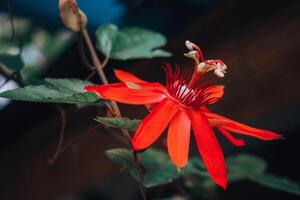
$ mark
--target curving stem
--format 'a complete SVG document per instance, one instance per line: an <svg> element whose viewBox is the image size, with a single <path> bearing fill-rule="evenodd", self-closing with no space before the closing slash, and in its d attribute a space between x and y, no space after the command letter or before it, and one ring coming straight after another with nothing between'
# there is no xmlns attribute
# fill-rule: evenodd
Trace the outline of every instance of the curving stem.
<svg viewBox="0 0 300 200"><path fill-rule="evenodd" d="M109 83L103 70L104 66L106 65L108 61L108 57L106 58L102 64L101 63L98 57L94 47L92 43L88 32L87 32L86 28L82 28L82 30L81 31L83 35L88 48L92 59L93 64L95 67L103 84L109 84ZM141 163L137 152L133 151L133 156L136 168L139 174L139 187L141 195L143 199L144 200L146 200L146 194L145 189L143 185L143 178L144 174L143 171L143 167ZM117 103L113 101L111 101L111 107L113 111L113 113L116 117L120 117L122 116L119 108ZM128 142L131 147L131 137L127 129L121 129L121 131L123 135Z"/></svg>

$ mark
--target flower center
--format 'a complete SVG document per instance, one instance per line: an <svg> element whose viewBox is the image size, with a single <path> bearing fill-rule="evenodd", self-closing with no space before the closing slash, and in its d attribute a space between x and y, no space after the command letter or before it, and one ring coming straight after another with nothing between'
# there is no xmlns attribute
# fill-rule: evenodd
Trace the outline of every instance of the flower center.
<svg viewBox="0 0 300 200"><path fill-rule="evenodd" d="M181 69L178 65L173 71L170 64L166 64L164 68L166 72L167 78L166 83L166 87L171 98L177 101L182 105L186 107L194 109L198 109L202 106L214 103L223 96L223 86L211 86L207 83L201 83L201 79L203 75L213 70L217 76L222 78L226 72L227 67L222 60L205 60L202 52L200 48L196 45L190 41L186 41L186 46L189 50L189 52L183 55L193 59L195 63L194 69L186 68Z"/></svg>
<svg viewBox="0 0 300 200"><path fill-rule="evenodd" d="M198 84L193 88L189 88L188 86L190 75L192 71L190 70L182 70L177 66L174 71L172 69L170 65L166 65L165 68L167 76L166 87L171 98L178 102L182 105L186 107L194 109L198 109L200 107L209 103L209 98L208 88L209 88L207 84Z"/></svg>
<svg viewBox="0 0 300 200"><path fill-rule="evenodd" d="M168 92L170 92L171 96L183 104L185 104L189 98L191 102L192 101L195 100L195 92L194 90L187 87L187 84L181 83L180 85L180 81L177 80L173 85L172 90Z"/></svg>

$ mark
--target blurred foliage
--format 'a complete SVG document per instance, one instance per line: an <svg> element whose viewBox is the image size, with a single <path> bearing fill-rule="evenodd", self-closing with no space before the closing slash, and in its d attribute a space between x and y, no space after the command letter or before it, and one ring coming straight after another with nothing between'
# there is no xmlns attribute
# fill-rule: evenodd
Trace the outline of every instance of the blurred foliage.
<svg viewBox="0 0 300 200"><path fill-rule="evenodd" d="M13 74L19 71L23 68L24 64L20 56L19 55L1 54L0 55L0 64L3 71L3 73L8 74Z"/></svg>
<svg viewBox="0 0 300 200"><path fill-rule="evenodd" d="M295 182L282 177L277 176L265 173L267 166L266 162L258 156L246 154L239 154L241 155L232 156L227 159L228 177L228 182L234 182L244 180L251 180L264 186L300 195L300 188L299 184ZM169 166L169 160L168 156L161 152L156 152L153 150L148 150L142 154L145 166L150 166L151 176L154 181L147 179L150 182L145 182L145 186L149 187L170 182L170 179L174 179L178 177L179 173L167 174L165 179L162 175L164 171L157 172L157 168L161 170L162 166L160 166L161 160L154 162L159 156L162 159L167 159L164 162L165 166ZM198 158L191 158L187 166L180 171L181 175L190 174L201 176L201 186L210 190L217 185L215 184L209 176L202 161ZM117 149L115 150L110 150L106 152L110 159L122 165L124 169L128 169L132 175L136 178L135 169L130 163L132 160L132 155L128 150L122 149ZM124 128L134 132L137 129L141 120L136 120L138 119L131 120L127 118L103 118L99 117L95 120L105 125L117 128ZM158 181L155 180L155 174L161 178L163 178ZM168 169L165 170L173 172L174 165ZM127 157L126 159L127 163L122 162L123 157ZM147 163L147 159L152 161L152 165Z"/></svg>
<svg viewBox="0 0 300 200"><path fill-rule="evenodd" d="M168 57L172 54L158 48L166 44L166 38L159 33L148 30L143 28L135 27L127 27L120 31L115 25L111 24L107 24L98 28L96 34L98 42L97 47L103 54L112 59L124 60L133 59L147 58L160 57Z"/></svg>
<svg viewBox="0 0 300 200"><path fill-rule="evenodd" d="M151 187L172 182L172 181L180 176L185 179L191 181L188 186L193 189L198 189L199 185L203 189L210 191L215 189L216 185L212 180L207 172L203 163L200 158L191 158L186 167L185 167L178 171L175 166L171 161L166 153L150 148L141 153L141 164L145 167L144 182L144 187ZM291 180L277 176L266 174L267 163L263 159L255 155L245 154L237 154L239 155L230 156L226 159L227 161L228 179L229 183L244 180L251 180L264 186L300 195L300 189L299 184ZM139 180L138 174L133 157L132 152L126 149L113 149L106 151L106 154L112 161L121 165L123 170L128 170L131 175L137 180ZM195 176L197 181L198 186L193 185L194 180ZM192 175L194 178L190 179Z"/></svg>
<svg viewBox="0 0 300 200"><path fill-rule="evenodd" d="M152 150L154 149L150 149L142 153L141 163L144 167L145 174L144 175L144 187L151 187L163 184L172 182L172 180L178 177L178 173L176 167L172 163L166 154L160 151ZM123 170L128 170L135 179L139 180L139 175L136 169L134 161L132 154L133 153L126 149L114 149L106 151L106 155L114 162L121 164Z"/></svg>
<svg viewBox="0 0 300 200"><path fill-rule="evenodd" d="M42 76L47 66L57 59L69 45L72 38L70 32L62 31L50 32L44 29L35 26L29 20L21 18L14 18L12 22L7 14L0 14L0 57L1 71L7 78L11 78L18 82L21 85L35 84L37 78ZM12 24L14 28L12 30Z"/></svg>
<svg viewBox="0 0 300 200"><path fill-rule="evenodd" d="M132 131L132 132L136 130L139 125L141 121L142 120L136 120L138 119L131 120L128 118L115 118L101 117L97 117L95 120L100 123L105 125L108 126L116 128L123 128L129 130L127 131Z"/></svg>
<svg viewBox="0 0 300 200"><path fill-rule="evenodd" d="M88 85L93 85L91 82L78 79L48 79L43 80L42 84L37 85L27 86L23 88L19 88L14 90L10 90L0 93L0 97L18 100L36 102L61 103L76 104L85 103L83 104L90 103L96 103L100 102L100 98L96 93L86 92L84 91L84 87Z"/></svg>

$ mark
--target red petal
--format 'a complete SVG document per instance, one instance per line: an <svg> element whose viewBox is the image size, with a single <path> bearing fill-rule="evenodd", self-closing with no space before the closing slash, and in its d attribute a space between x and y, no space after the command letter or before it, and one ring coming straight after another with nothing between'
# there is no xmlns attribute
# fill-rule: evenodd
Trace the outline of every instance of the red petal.
<svg viewBox="0 0 300 200"><path fill-rule="evenodd" d="M132 146L134 150L142 150L146 148L152 144L155 140L157 140L177 112L179 108L179 105L172 100L168 99L164 99L161 103L154 107L153 111L148 115L146 117L141 123L132 140Z"/></svg>
<svg viewBox="0 0 300 200"><path fill-rule="evenodd" d="M206 117L201 112L190 111L190 116L198 148L201 155L203 161L210 175L215 182L226 190L227 184L227 177L226 166L224 156L222 150L216 137Z"/></svg>
<svg viewBox="0 0 300 200"><path fill-rule="evenodd" d="M85 90L98 93L102 98L128 104L136 104L140 105L158 102L162 100L162 99L166 97L164 91L160 90L160 86L157 85L157 83L142 83L138 85L141 85L142 89L132 89L127 87L125 83L115 83L113 84L102 85L94 86L89 86L85 87Z"/></svg>
<svg viewBox="0 0 300 200"><path fill-rule="evenodd" d="M120 70L115 69L115 71L114 69L115 75L120 81L125 82L141 83L145 83L147 82L143 80L128 72L127 72Z"/></svg>
<svg viewBox="0 0 300 200"><path fill-rule="evenodd" d="M218 129L230 142L236 146L244 146L245 144L244 140L242 139L238 139L232 136L232 134L230 132L223 128L219 127Z"/></svg>
<svg viewBox="0 0 300 200"><path fill-rule="evenodd" d="M283 137L279 134L275 133L271 131L259 129L252 127L246 125L235 121L213 113L208 112L204 114L210 119L212 119L216 121L216 126L229 130L229 131L245 135L251 136L264 140L269 140L282 138Z"/></svg>
<svg viewBox="0 0 300 200"><path fill-rule="evenodd" d="M185 110L181 109L183 110L178 111L174 118L172 120L169 127L167 139L168 151L172 161L173 161L178 168L181 168L185 166L188 160L189 148L190 138L190 134L191 122L188 116L185 111Z"/></svg>
<svg viewBox="0 0 300 200"><path fill-rule="evenodd" d="M206 95L208 96L203 100L208 101L207 104L212 104L216 102L223 97L224 93L224 86L220 85L213 85L215 86L211 86L206 89L205 94Z"/></svg>

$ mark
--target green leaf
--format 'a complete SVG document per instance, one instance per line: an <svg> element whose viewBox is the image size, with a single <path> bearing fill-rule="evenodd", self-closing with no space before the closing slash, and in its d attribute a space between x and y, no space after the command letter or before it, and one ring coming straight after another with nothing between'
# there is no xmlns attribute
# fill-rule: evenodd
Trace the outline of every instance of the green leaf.
<svg viewBox="0 0 300 200"><path fill-rule="evenodd" d="M111 24L107 24L98 28L96 35L98 40L97 47L103 54L113 59L123 60L134 59L146 58L161 57L168 57L172 54L158 48L166 44L166 38L159 33L151 31L146 29L135 27L127 27L120 31L118 30L117 26Z"/></svg>
<svg viewBox="0 0 300 200"><path fill-rule="evenodd" d="M141 154L141 162L143 167L145 171L144 178L144 187L151 187L159 185L168 183L179 176L179 174L175 166L171 162L168 156L164 153L160 151L152 149L148 149ZM126 149L113 149L106 151L106 155L114 162L120 164L122 168L128 170L133 177L137 180L139 180L139 176L137 171L135 165L133 157L132 152Z"/></svg>
<svg viewBox="0 0 300 200"><path fill-rule="evenodd" d="M300 185L296 182L293 181L286 178L281 177L269 174L249 174L248 177L251 180L264 186L279 190L285 191L286 192L295 194L300 195Z"/></svg>
<svg viewBox="0 0 300 200"><path fill-rule="evenodd" d="M231 156L227 159L228 177L228 181L231 182L242 180L247 178L249 173L250 174L260 174L264 173L267 167L267 165L265 161L259 157L254 155L248 154L239 154L237 155Z"/></svg>
<svg viewBox="0 0 300 200"><path fill-rule="evenodd" d="M0 66L2 71L3 69L4 73L5 73L10 75L22 69L24 65L24 64L20 56L19 55L1 54L0 57Z"/></svg>
<svg viewBox="0 0 300 200"><path fill-rule="evenodd" d="M122 170L129 170L134 169L134 161L132 153L128 150L123 148L119 148L115 149L111 149L106 151L105 153L108 157L109 159L118 164L121 164L122 168Z"/></svg>
<svg viewBox="0 0 300 200"><path fill-rule="evenodd" d="M267 166L265 161L259 157L254 155L248 154L240 154L232 156L231 156L226 159L227 171L228 182L232 183L234 182L243 180L248 179L249 174L259 175L264 173L266 169ZM208 175L207 178L202 182L204 187L209 188L215 187L216 185L213 181ZM203 172L201 178L205 178L205 174ZM201 174L197 173L194 173L200 175L201 175Z"/></svg>
<svg viewBox="0 0 300 200"><path fill-rule="evenodd" d="M14 100L28 101L35 102L41 102L62 103L72 104L85 103L94 103L99 102L100 99L98 95L94 93L84 91L84 86L94 85L90 82L77 79L45 79L44 83L40 85L35 85L27 86L23 88L19 88L14 90L11 90L0 93L0 97L13 99Z"/></svg>
<svg viewBox="0 0 300 200"><path fill-rule="evenodd" d="M133 132L137 129L141 121L141 120L134 119L132 120L128 118L111 118L101 117L97 117L95 120L105 125L116 128L123 128Z"/></svg>
<svg viewBox="0 0 300 200"><path fill-rule="evenodd" d="M237 154L239 155L230 156L227 160L227 166L229 170L242 173L248 173L259 174L263 173L266 169L267 166L265 161L261 158L255 155L247 154Z"/></svg>
<svg viewBox="0 0 300 200"><path fill-rule="evenodd" d="M240 155L230 156L227 160L227 169L228 181L231 182L239 181L247 179L251 180L264 186L294 194L300 195L300 188L299 184L289 179L265 173L267 166L266 162L258 156L247 154L238 154ZM206 179L202 182L205 187L210 188L215 186L214 182L210 179ZM195 170L191 170L194 174L201 175ZM202 178L204 177L206 176L202 176ZM204 175L206 174L201 174Z"/></svg>
<svg viewBox="0 0 300 200"><path fill-rule="evenodd" d="M24 85L22 86L32 85L36 85L37 83L41 81L42 80L38 78L41 74L41 70L39 68L35 67L24 67L19 71L17 80L19 84Z"/></svg>

